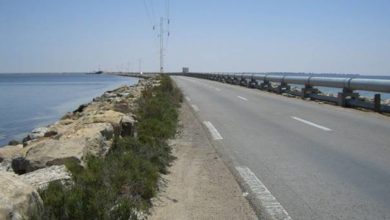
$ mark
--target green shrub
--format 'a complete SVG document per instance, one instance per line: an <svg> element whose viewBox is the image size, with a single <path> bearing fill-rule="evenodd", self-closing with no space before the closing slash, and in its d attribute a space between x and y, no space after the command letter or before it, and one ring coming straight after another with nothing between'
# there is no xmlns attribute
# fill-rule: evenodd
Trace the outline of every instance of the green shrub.
<svg viewBox="0 0 390 220"><path fill-rule="evenodd" d="M64 186L58 182L50 183L46 190L40 192L45 208L44 219L137 219L136 211L141 211L147 213L151 205L151 198L156 195L160 173L167 173L167 168L173 159L170 147L166 140L175 136L178 117L178 108L182 100L182 96L179 90L175 88L169 76L161 76L159 87L149 87L144 90L141 97L138 101L139 106L137 114L138 124L136 128L138 134L137 138L123 138L115 137L112 148L105 158L100 158L92 156L87 156L85 169L76 162L69 162L65 164L72 173L74 184L70 186Z"/></svg>

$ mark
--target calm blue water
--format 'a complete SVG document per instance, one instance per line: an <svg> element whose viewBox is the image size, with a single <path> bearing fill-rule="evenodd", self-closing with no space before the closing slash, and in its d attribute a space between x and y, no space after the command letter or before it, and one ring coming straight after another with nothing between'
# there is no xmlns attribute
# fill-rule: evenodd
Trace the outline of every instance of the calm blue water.
<svg viewBox="0 0 390 220"><path fill-rule="evenodd" d="M114 89L125 84L130 85L138 83L138 79L134 78L107 75L103 74L99 75L93 74L78 74L0 74L0 146L7 144L10 140L23 138L26 134L36 127L48 125L56 121L66 113L75 109L81 104L90 102L95 97L99 96L106 91Z"/></svg>

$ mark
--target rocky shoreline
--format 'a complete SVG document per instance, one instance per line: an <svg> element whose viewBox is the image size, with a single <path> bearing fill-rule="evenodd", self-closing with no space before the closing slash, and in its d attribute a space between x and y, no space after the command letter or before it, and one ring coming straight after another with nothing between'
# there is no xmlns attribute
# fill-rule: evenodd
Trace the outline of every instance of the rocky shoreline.
<svg viewBox="0 0 390 220"><path fill-rule="evenodd" d="M139 98L145 87L158 84L154 79L148 79L139 81L136 86L123 86L115 90L106 92L86 105L82 105L74 111L67 114L55 123L49 126L35 129L24 139L22 144L16 143L0 148L0 219L25 219L44 209L37 190L47 187L49 182L59 180L66 184L71 184L71 175L64 164L68 161L75 161L82 165L88 154L100 157L104 157L111 148L114 136L136 136L134 128L136 121L134 114L137 106L135 101Z"/></svg>

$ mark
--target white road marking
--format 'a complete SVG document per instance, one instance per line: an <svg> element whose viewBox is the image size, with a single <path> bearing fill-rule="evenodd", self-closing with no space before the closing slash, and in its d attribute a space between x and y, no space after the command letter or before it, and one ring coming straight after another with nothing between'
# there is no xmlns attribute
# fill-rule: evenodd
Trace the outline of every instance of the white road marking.
<svg viewBox="0 0 390 220"><path fill-rule="evenodd" d="M239 98L245 101L248 101L248 99L244 97L240 96L236 96Z"/></svg>
<svg viewBox="0 0 390 220"><path fill-rule="evenodd" d="M191 100L187 95L185 98L189 103Z"/></svg>
<svg viewBox="0 0 390 220"><path fill-rule="evenodd" d="M194 110L194 111L198 112L199 110L199 108L195 105L191 105Z"/></svg>
<svg viewBox="0 0 390 220"><path fill-rule="evenodd" d="M314 123L300 118L299 117L291 116L291 118L301 122L312 126L323 130L326 131L331 131L331 129L320 125Z"/></svg>
<svg viewBox="0 0 390 220"><path fill-rule="evenodd" d="M236 169L245 182L249 187L250 191L257 200L261 203L261 207L267 216L268 215L273 219L277 219L292 220L292 219L287 212L266 187L248 167L242 166L237 166Z"/></svg>
<svg viewBox="0 0 390 220"><path fill-rule="evenodd" d="M223 139L219 132L218 131L213 125L212 123L208 121L205 121L203 122L204 124L208 129L212 136L214 140L221 140Z"/></svg>

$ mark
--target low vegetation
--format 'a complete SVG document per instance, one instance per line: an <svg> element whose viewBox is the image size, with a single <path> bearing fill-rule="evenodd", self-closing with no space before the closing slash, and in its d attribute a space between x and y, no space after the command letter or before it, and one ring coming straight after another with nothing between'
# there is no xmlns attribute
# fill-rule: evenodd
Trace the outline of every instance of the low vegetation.
<svg viewBox="0 0 390 220"><path fill-rule="evenodd" d="M72 172L74 184L65 186L58 182L51 183L45 191L40 192L45 208L44 219L137 219L140 213L147 213L151 205L151 198L155 196L158 189L159 174L167 172L167 168L173 159L170 146L167 144L167 140L175 136L178 117L178 108L182 100L182 96L179 90L173 86L171 79L167 76L161 76L159 86L145 88L138 102L136 137L130 137L126 138L116 137L109 153L105 158L90 156L86 159L86 166L82 167L76 163L68 163L67 167Z"/></svg>

